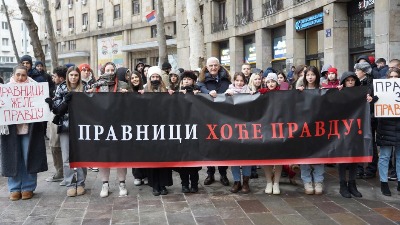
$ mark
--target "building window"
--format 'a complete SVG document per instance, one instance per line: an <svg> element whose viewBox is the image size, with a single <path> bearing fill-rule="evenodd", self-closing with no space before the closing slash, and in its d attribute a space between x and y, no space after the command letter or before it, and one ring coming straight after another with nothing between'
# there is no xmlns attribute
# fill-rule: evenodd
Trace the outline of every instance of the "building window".
<svg viewBox="0 0 400 225"><path fill-rule="evenodd" d="M157 5L156 0L152 0L152 10L155 10L156 8L156 3Z"/></svg>
<svg viewBox="0 0 400 225"><path fill-rule="evenodd" d="M8 30L8 23L6 22L2 22L2 29L7 30Z"/></svg>
<svg viewBox="0 0 400 225"><path fill-rule="evenodd" d="M61 31L61 20L57 20L56 23L56 29L57 31Z"/></svg>
<svg viewBox="0 0 400 225"><path fill-rule="evenodd" d="M97 22L103 22L103 9L99 9L98 11L97 9Z"/></svg>
<svg viewBox="0 0 400 225"><path fill-rule="evenodd" d="M75 50L76 48L76 41L74 40L72 40L68 42L68 50Z"/></svg>
<svg viewBox="0 0 400 225"><path fill-rule="evenodd" d="M121 17L120 10L120 5L118 4L119 5L115 5L114 8L114 19L119 19Z"/></svg>
<svg viewBox="0 0 400 225"><path fill-rule="evenodd" d="M283 9L283 0L266 0L266 2L262 4L263 16L268 16L274 14Z"/></svg>
<svg viewBox="0 0 400 225"><path fill-rule="evenodd" d="M73 0L68 0L68 5L71 6L73 5Z"/></svg>
<svg viewBox="0 0 400 225"><path fill-rule="evenodd" d="M61 7L61 0L56 0L55 5L56 6L54 6L56 10L60 9Z"/></svg>
<svg viewBox="0 0 400 225"><path fill-rule="evenodd" d="M151 38L155 38L157 35L157 27L158 26L154 25L152 26L151 27Z"/></svg>
<svg viewBox="0 0 400 225"><path fill-rule="evenodd" d="M82 13L82 25L88 25L88 13L84 13L83 15Z"/></svg>
<svg viewBox="0 0 400 225"><path fill-rule="evenodd" d="M69 17L69 28L74 28L74 17Z"/></svg>
<svg viewBox="0 0 400 225"><path fill-rule="evenodd" d="M9 42L9 39L7 38L2 38L2 45L4 46L8 46Z"/></svg>
<svg viewBox="0 0 400 225"><path fill-rule="evenodd" d="M252 0L241 0L241 1L239 4L239 8L237 9L238 13L236 16L236 25L238 26L242 26L248 24L248 23L253 21L253 15L252 4Z"/></svg>
<svg viewBox="0 0 400 225"><path fill-rule="evenodd" d="M374 26L375 28L374 19L374 10L370 9L354 15L349 16L349 47L351 50L351 52L359 51L363 51L373 49L375 44L375 33Z"/></svg>
<svg viewBox="0 0 400 225"><path fill-rule="evenodd" d="M132 11L134 15L137 14L141 13L140 12L140 5L139 0L133 0L132 3Z"/></svg>

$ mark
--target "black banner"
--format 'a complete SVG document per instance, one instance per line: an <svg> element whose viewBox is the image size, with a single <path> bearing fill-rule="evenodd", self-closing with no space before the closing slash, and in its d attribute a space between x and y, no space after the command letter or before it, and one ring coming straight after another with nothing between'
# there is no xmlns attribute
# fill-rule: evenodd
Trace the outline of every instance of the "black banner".
<svg viewBox="0 0 400 225"><path fill-rule="evenodd" d="M369 149L371 138L369 105L366 100L367 90L361 86L339 90L276 91L261 95L252 95L246 94L231 96L220 95L214 99L207 95L178 94L170 95L166 93L146 93L142 95L134 93L74 93L70 107L70 162L72 167L170 167L228 165L255 165L336 163L369 162L373 159Z"/></svg>

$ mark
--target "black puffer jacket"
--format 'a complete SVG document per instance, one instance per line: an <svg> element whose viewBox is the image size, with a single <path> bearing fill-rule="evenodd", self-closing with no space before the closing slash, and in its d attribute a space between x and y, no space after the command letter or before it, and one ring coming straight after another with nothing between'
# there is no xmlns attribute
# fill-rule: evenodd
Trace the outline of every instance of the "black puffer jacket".
<svg viewBox="0 0 400 225"><path fill-rule="evenodd" d="M204 82L198 82L197 85L199 86L201 93L206 93L207 95L210 91L215 90L218 94L225 93L231 83L228 73L222 66L218 72L218 76L215 78L210 75L208 71L205 71L205 77Z"/></svg>
<svg viewBox="0 0 400 225"><path fill-rule="evenodd" d="M378 124L376 137L377 145L380 146L399 146L400 144L400 119L398 118L379 118L378 120Z"/></svg>

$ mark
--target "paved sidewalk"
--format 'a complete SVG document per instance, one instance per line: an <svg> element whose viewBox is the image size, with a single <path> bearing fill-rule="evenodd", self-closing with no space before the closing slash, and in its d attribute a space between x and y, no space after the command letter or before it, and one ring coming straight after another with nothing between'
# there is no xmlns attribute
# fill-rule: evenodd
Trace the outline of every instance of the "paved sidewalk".
<svg viewBox="0 0 400 225"><path fill-rule="evenodd" d="M357 180L359 189L364 198L355 198L347 199L343 198L338 194L339 184L336 168L326 168L325 181L325 193L321 196L305 196L299 176L297 179L298 185L290 185L287 178L281 178L281 195L268 195L264 193L265 181L262 170L258 170L260 178L251 180L251 194L233 194L229 192L230 187L223 186L219 181L209 186L201 186L198 194L182 194L179 175L174 172L174 186L168 188L170 195L154 197L151 192L151 188L145 185L139 187L133 186L133 177L128 169L127 185L129 193L127 197L118 197L118 185L115 168L111 173L110 188L112 192L108 198L100 198L101 180L99 180L99 173L88 171L87 184L87 194L79 197L66 197L66 188L60 186L56 183L49 183L44 180L54 172L51 160L51 155L48 150L48 156L50 171L38 174L38 186L33 199L29 200L12 202L8 200L7 179L0 177L0 225L7 224L22 224L26 225L39 224L60 224L64 225L89 224L101 225L106 224L143 224L155 225L160 224L181 225L200 224L220 225L283 224L348 224L352 225L363 224L400 224L400 196L396 190L397 182L390 182L393 197L385 197L380 192L379 179ZM200 170L200 181L202 185L206 174L206 169ZM230 182L232 178L230 171L228 171ZM219 176L217 171L216 177L218 181Z"/></svg>

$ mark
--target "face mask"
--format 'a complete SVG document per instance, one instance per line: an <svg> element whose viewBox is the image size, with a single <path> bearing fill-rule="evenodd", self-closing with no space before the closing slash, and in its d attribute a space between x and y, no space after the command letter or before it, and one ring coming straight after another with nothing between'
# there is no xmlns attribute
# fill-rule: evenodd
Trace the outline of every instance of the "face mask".
<svg viewBox="0 0 400 225"><path fill-rule="evenodd" d="M160 83L160 80L152 80L151 82L152 86L158 87L156 86L160 85L161 81Z"/></svg>

